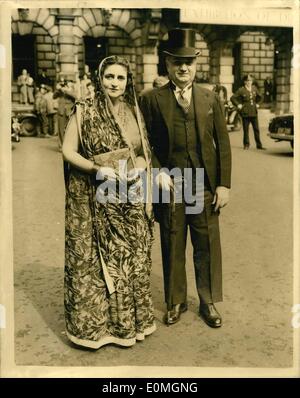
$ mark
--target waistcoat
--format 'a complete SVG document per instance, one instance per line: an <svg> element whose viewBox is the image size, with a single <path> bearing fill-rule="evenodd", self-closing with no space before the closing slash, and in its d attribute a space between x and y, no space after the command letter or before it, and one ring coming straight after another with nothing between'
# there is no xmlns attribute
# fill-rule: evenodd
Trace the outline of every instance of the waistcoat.
<svg viewBox="0 0 300 398"><path fill-rule="evenodd" d="M192 95L188 113L186 115L175 99L174 100L173 127L174 137L173 148L170 160L170 168L177 167L182 170L188 167L196 168L203 167L201 156L200 144L196 125L194 103Z"/></svg>

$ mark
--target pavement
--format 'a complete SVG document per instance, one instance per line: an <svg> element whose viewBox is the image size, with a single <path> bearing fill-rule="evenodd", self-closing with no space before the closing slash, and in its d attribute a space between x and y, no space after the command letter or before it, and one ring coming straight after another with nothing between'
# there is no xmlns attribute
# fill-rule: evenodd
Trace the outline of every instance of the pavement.
<svg viewBox="0 0 300 398"><path fill-rule="evenodd" d="M125 349L110 345L95 351L78 348L68 341L64 331L63 283L64 261L64 188L61 153L57 150L57 139L22 138L20 143L13 144L14 257L15 305L15 365L48 366L62 366L70 368L80 366L102 367L128 366L195 367L230 368L233 372L237 368L287 368L292 366L293 332L291 325L291 315L293 284L293 213L293 156L288 143L276 143L267 136L267 124L271 115L268 110L260 110L261 137L267 151L259 151L255 149L253 134L250 134L252 146L247 152L242 149L242 132L230 132L233 157L233 173L230 205L222 210L220 219L223 256L223 271L224 301L216 305L223 317L223 328L211 329L197 316L198 302L194 279L191 245L188 245L187 265L188 283L188 310L177 324L167 327L161 322L164 310L162 274L158 228L153 250L152 288L158 330L144 341Z"/></svg>

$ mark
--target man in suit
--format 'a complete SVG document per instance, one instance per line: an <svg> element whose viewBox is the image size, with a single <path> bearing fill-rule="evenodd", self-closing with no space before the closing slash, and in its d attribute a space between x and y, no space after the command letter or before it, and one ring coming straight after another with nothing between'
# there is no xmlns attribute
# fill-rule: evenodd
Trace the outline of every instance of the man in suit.
<svg viewBox="0 0 300 398"><path fill-rule="evenodd" d="M168 306L164 319L167 325L173 324L179 321L182 313L187 310L187 287L185 265L185 258L187 231L189 227L194 252L193 256L197 289L200 301L199 314L210 327L221 327L222 319L213 303L222 300L222 284L221 253L218 218L220 209L228 203L231 171L231 150L225 122L219 99L214 92L199 87L194 81L198 54L195 49L195 31L188 29L175 29L169 32L168 46L165 52L169 83L144 95L140 103L145 120L153 153L153 167L171 169L178 168L184 173L185 168L193 171L192 187L194 194L198 183L196 169L204 168L204 208L201 213L191 214L187 211L188 205L184 199L181 203L176 203L172 221L170 217L170 204L157 204L155 211L157 220L160 224L161 243L163 264L165 296ZM173 180L169 174L161 170L155 179L161 190L173 190ZM169 239L175 229L175 242Z"/></svg>

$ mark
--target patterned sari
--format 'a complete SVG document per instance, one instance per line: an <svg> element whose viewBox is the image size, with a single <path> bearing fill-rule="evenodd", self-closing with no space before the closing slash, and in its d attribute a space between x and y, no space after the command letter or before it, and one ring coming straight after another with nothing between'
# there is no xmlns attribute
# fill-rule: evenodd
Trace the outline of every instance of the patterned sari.
<svg viewBox="0 0 300 398"><path fill-rule="evenodd" d="M72 167L66 193L65 248L65 312L67 336L75 344L96 349L106 344L113 343L123 346L130 346L155 331L154 312L150 288L151 250L153 235L153 219L149 206L142 202L132 203L99 203L96 199L96 190L95 177ZM100 87L94 101L87 100L77 105L77 115L80 109L81 148L80 153L91 161L95 155L121 148L130 147L134 158L134 149L126 133L126 125L121 126L113 112L111 104L102 87ZM132 112L135 121L140 117L130 73L124 98L127 112ZM144 128L139 128L142 152L147 164L148 183L151 180L151 169L149 148ZM137 125L142 125L136 121Z"/></svg>

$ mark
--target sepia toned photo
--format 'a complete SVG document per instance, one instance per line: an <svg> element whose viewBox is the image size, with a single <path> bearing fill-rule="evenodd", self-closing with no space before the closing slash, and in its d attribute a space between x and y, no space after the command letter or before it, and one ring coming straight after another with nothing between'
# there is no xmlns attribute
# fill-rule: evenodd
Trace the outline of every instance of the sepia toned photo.
<svg viewBox="0 0 300 398"><path fill-rule="evenodd" d="M300 316L299 279L299 78L299 4L292 1L200 1L133 2L96 1L0 2L0 53L1 167L0 310L1 377L299 377L299 338Z"/></svg>

